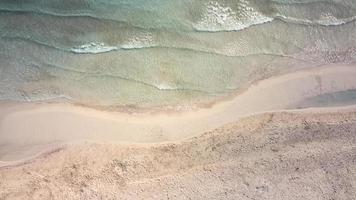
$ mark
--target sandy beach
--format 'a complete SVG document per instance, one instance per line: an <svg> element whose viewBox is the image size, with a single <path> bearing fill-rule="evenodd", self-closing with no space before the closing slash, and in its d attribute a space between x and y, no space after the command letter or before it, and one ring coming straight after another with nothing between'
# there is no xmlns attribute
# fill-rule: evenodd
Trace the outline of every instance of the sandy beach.
<svg viewBox="0 0 356 200"><path fill-rule="evenodd" d="M235 123L231 123L193 138L179 142L171 142L163 144L130 144L87 143L72 145L43 155L24 164L0 168L0 198L5 199L190 199L208 199L212 197L219 199L341 199L352 199L355 195L356 172L355 153L356 112L352 111L343 112L321 113L304 112L294 113L287 112L262 114L242 119Z"/></svg>

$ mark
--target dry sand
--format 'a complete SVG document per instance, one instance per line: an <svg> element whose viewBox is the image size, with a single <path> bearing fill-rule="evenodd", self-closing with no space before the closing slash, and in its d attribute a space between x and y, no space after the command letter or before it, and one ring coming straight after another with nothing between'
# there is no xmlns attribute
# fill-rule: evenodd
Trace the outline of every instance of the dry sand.
<svg viewBox="0 0 356 200"><path fill-rule="evenodd" d="M103 111L65 104L1 103L0 108L0 199L173 199L351 199L356 198L356 107L317 108L280 112L308 98L327 93L356 89L356 65L322 67L288 74L259 82L229 101L219 103L210 108L185 113L131 114Z"/></svg>
<svg viewBox="0 0 356 200"><path fill-rule="evenodd" d="M141 199L271 199L275 200L284 199L296 200L305 199L324 199L353 200L356 196L356 112L312 114L283 112L285 113L263 114L247 118L185 141L163 144L120 145L116 144L93 144L69 145L65 148L42 156L26 164L15 167L0 168L0 199L39 199Z"/></svg>

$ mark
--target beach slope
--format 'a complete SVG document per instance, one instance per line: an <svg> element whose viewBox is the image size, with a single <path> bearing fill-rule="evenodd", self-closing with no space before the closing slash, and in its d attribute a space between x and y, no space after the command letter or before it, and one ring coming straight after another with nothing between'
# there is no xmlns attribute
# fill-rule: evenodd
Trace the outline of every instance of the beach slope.
<svg viewBox="0 0 356 200"><path fill-rule="evenodd" d="M117 144L90 143L78 145L69 145L54 152L43 155L25 164L0 169L0 199L146 199L296 199L353 199L356 195L356 112L346 112L314 114L306 112L298 113L290 113L286 112L263 114L242 119L185 141L160 144L121 145Z"/></svg>

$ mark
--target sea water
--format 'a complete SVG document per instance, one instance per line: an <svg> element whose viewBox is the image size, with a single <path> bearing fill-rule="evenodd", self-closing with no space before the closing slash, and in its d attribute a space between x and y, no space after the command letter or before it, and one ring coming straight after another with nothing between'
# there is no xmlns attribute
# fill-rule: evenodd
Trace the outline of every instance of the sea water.
<svg viewBox="0 0 356 200"><path fill-rule="evenodd" d="M356 0L328 0L324 1L310 0L184 0L177 1L167 0L2 0L0 3L0 100L29 101L51 101L60 99L91 106L123 106L140 107L185 105L197 103L208 103L240 91L253 82L276 75L304 68L333 63L349 63L356 60Z"/></svg>
<svg viewBox="0 0 356 200"><path fill-rule="evenodd" d="M294 106L293 107L301 108L314 107L327 107L336 106L355 105L356 103L356 90L346 90L348 91L343 91L331 93L329 93L306 99Z"/></svg>

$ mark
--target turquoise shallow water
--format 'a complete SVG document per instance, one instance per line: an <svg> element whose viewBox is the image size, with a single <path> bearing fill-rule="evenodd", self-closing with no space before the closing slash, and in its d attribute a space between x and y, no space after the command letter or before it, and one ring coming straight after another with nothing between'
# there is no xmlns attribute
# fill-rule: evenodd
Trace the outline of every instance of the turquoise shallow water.
<svg viewBox="0 0 356 200"><path fill-rule="evenodd" d="M356 90L349 90L347 91L343 91L321 95L311 98L309 98L301 102L297 105L292 107L306 108L309 107L324 107L337 106L352 105L356 104Z"/></svg>
<svg viewBox="0 0 356 200"><path fill-rule="evenodd" d="M185 105L199 102L209 102L234 93L246 87L252 82L272 76L308 67L332 63L347 63L355 61L356 53L356 2L352 0L335 0L323 1L301 0L233 0L228 1L184 0L180 1L160 0L83 0L79 1L59 0L2 0L0 6L0 99L22 101L50 101L61 99L75 103L104 106L130 106L139 107L169 105Z"/></svg>

